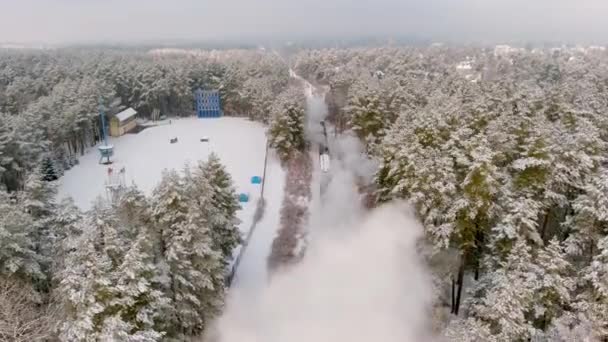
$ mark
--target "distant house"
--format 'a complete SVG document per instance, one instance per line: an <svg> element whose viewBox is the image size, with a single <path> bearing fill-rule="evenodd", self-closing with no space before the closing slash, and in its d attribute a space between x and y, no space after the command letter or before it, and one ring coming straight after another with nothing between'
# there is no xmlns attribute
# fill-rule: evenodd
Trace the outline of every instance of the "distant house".
<svg viewBox="0 0 608 342"><path fill-rule="evenodd" d="M132 108L128 108L123 111L117 114L110 119L110 135L116 137L120 136L130 131L136 127L136 116L137 112Z"/></svg>

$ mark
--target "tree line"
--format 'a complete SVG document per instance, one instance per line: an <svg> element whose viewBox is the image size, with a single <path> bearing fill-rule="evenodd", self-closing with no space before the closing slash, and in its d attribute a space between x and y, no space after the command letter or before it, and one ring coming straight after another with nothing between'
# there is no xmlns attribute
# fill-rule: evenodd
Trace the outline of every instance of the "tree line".
<svg viewBox="0 0 608 342"><path fill-rule="evenodd" d="M24 190L11 193L0 192L0 235L0 288L7 290L0 295L0 306L8 310L2 314L12 318L0 325L0 336L3 340L22 341L59 339L65 341L182 341L189 337L202 335L214 317L222 310L225 292L225 278L230 273L229 266L233 251L241 240L236 213L239 206L230 176L216 156L180 171L167 170L150 197L132 186L113 205L99 200L89 212L84 213L77 209L71 200L56 201L55 182L44 181L40 172L28 175Z"/></svg>
<svg viewBox="0 0 608 342"><path fill-rule="evenodd" d="M270 109L277 95L282 92L289 78L288 69L283 60L271 53L253 50L200 51L192 53L155 51L58 49L46 51L0 51L0 181L7 190L14 191L23 188L26 171L38 166L44 158L50 158L59 173L75 164L78 156L101 139L99 112L100 104L108 117L127 107L134 107L142 118L150 117L154 109L166 116L188 116L194 113L193 90L200 88L220 90L224 112L228 115L246 116L256 121L269 122Z"/></svg>
<svg viewBox="0 0 608 342"><path fill-rule="evenodd" d="M289 76L286 64L274 54L251 50L201 51L193 53L155 51L148 53L129 51L60 49L51 51L0 52L0 256L0 307L6 309L0 319L0 339L15 340L116 341L179 341L204 334L210 323L222 311L232 252L240 242L236 212L239 207L230 177L216 156L179 172L167 170L151 197L132 187L115 203L97 202L90 211L81 213L69 199L58 202L55 182L65 170L77 163L77 157L100 140L99 105L109 117L129 105L146 118L156 109L168 116L193 115L193 90L200 87L221 90L224 112L263 122L276 121L290 95L283 94Z"/></svg>
<svg viewBox="0 0 608 342"><path fill-rule="evenodd" d="M403 197L411 202L425 228L425 251L435 278L439 326L445 335L456 341L569 341L586 339L608 339L608 162L608 82L608 53L601 49L512 49L506 52L484 48L465 48L433 46L425 48L330 49L302 52L294 57L298 73L332 87L327 99L330 109L330 118L339 130L352 130L367 146L369 155L379 162L375 180L377 202ZM458 318L448 320L446 309Z"/></svg>

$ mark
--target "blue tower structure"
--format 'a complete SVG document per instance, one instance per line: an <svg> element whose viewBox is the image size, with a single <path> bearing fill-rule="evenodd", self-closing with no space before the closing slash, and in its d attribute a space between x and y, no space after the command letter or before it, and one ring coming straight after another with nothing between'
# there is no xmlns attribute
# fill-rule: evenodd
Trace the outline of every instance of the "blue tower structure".
<svg viewBox="0 0 608 342"><path fill-rule="evenodd" d="M195 106L197 117L201 118L205 118L222 117L221 105L219 90L207 90L197 89L195 92Z"/></svg>
<svg viewBox="0 0 608 342"><path fill-rule="evenodd" d="M100 158L99 163L102 163L103 159L106 158L105 164L111 164L110 157L114 155L113 145L108 144L107 135L107 127L105 117L104 108L101 98L99 101L99 111L101 128L104 142L104 144L97 147L100 153Z"/></svg>

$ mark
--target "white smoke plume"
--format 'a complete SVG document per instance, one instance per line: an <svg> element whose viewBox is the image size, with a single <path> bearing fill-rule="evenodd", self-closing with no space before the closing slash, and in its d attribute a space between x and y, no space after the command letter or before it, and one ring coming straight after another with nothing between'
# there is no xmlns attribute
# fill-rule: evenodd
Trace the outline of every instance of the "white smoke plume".
<svg viewBox="0 0 608 342"><path fill-rule="evenodd" d="M308 244L304 258L298 264L275 275L264 289L236 289L230 293L227 310L217 323L212 341L227 342L400 342L429 341L430 313L432 298L432 287L430 277L415 247L423 232L409 205L396 202L367 212L363 207L356 184L358 178L369 180L376 166L363 154L360 142L354 137L345 135L331 141L332 167L328 174L317 172L312 185L326 187L322 196L313 196L308 225ZM310 142L321 143L320 122L328 113L321 93L313 94L314 88L307 82L307 130Z"/></svg>
<svg viewBox="0 0 608 342"><path fill-rule="evenodd" d="M332 153L333 159L340 161L339 167L340 167L347 171L352 172L354 176L363 178L367 182L371 182L373 176L377 169L378 165L366 155L364 146L351 130L342 134L331 142L330 148Z"/></svg>
<svg viewBox="0 0 608 342"><path fill-rule="evenodd" d="M274 277L268 287L259 293L258 298L248 298L251 305L239 312L226 312L219 322L219 342L333 342L337 341L364 342L374 341L389 342L427 341L426 331L429 323L427 319L431 300L430 281L416 251L416 242L421 232L421 227L413 218L411 211L403 204L391 204L368 213L359 223L351 225L348 230L340 229L341 233L317 234L301 263Z"/></svg>

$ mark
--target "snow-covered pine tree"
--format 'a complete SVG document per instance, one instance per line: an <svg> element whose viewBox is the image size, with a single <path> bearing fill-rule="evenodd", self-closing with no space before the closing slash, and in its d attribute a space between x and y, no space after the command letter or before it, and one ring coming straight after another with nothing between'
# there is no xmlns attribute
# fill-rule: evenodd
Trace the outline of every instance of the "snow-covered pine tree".
<svg viewBox="0 0 608 342"><path fill-rule="evenodd" d="M567 249L570 254L575 255L586 256L586 260L590 260L597 253L596 248L599 241L606 234L606 230L608 226L608 170L603 170L593 176L583 188L583 192L573 201L572 206L574 213L566 220L566 225L572 230L567 239Z"/></svg>
<svg viewBox="0 0 608 342"><path fill-rule="evenodd" d="M11 164L12 160L9 155L7 150L10 142L11 136L10 137L11 132L9 124L9 116L4 114L0 111L0 190L6 187L5 173L7 172L7 167Z"/></svg>
<svg viewBox="0 0 608 342"><path fill-rule="evenodd" d="M570 305L571 311L554 320L548 329L546 341L557 341L561 342L578 341L602 341L608 339L608 251L608 236L605 236L597 242L596 253L589 266L579 271L579 283L576 291L577 295Z"/></svg>
<svg viewBox="0 0 608 342"><path fill-rule="evenodd" d="M43 158L42 163L41 169L42 179L45 181L49 182L57 180L59 178L57 172L56 172L54 164L51 158L47 156L47 157Z"/></svg>
<svg viewBox="0 0 608 342"><path fill-rule="evenodd" d="M535 341L544 342L560 342L583 341L601 341L599 335L594 330L594 325L583 315L568 314L554 320L553 324L548 328L546 334L539 333L535 339Z"/></svg>
<svg viewBox="0 0 608 342"><path fill-rule="evenodd" d="M243 90L242 92L245 105L244 107L248 109L249 117L254 120L265 122L271 120L273 102L276 97L272 90L272 85L269 79L264 77L247 77L243 84Z"/></svg>
<svg viewBox="0 0 608 342"><path fill-rule="evenodd" d="M120 197L119 201L112 207L112 211L116 218L121 224L121 230L119 233L123 240L132 242L136 240L140 233L150 234L154 235L151 208L148 198L134 185L126 189L126 190ZM150 237L152 242L156 243L156 238Z"/></svg>
<svg viewBox="0 0 608 342"><path fill-rule="evenodd" d="M544 247L539 249L535 261L534 271L537 281L532 310L534 321L537 328L540 332L545 331L552 324L553 320L562 316L567 308L571 307L572 297L572 293L575 287L574 271L560 242L555 237Z"/></svg>
<svg viewBox="0 0 608 342"><path fill-rule="evenodd" d="M240 209L240 205L237 199L237 195L230 175L220 161L217 155L212 153L206 162L200 162L192 173L191 186L194 193L190 195L198 196L206 190L200 187L209 183L211 194L210 208L202 208L200 209L209 212L209 222L215 249L219 250L222 254L223 261L226 265L232 257L233 250L241 241L240 232L238 228L239 220L236 216L236 212Z"/></svg>
<svg viewBox="0 0 608 342"><path fill-rule="evenodd" d="M165 333L160 329L163 325L164 313L168 311L169 301L156 283L158 271L154 264L153 251L147 232L143 230L124 257L121 264L116 270L115 280L112 289L112 299L108 304L108 310L113 316L105 318L101 330L102 336L110 334L119 340L132 341L160 341Z"/></svg>
<svg viewBox="0 0 608 342"><path fill-rule="evenodd" d="M22 208L20 204L9 194L0 190L0 236L3 236L0 240L0 274L7 276L17 276L27 280L33 279L41 281L45 280L45 275L42 270L42 259L38 253L37 249L36 230L35 226L36 220Z"/></svg>
<svg viewBox="0 0 608 342"><path fill-rule="evenodd" d="M518 239L514 245L505 261L498 262L496 266L486 265L487 269L493 270L483 275L475 288L476 294L468 302L468 315L485 323L489 326L493 335L499 341L515 341L529 339L534 329L528 315L531 307L535 301L534 299L537 280L533 272L534 268L530 248L523 239Z"/></svg>
<svg viewBox="0 0 608 342"><path fill-rule="evenodd" d="M112 262L106 253L96 251L95 244L98 235L85 226L91 222L84 222L85 234L78 239L78 248L68 255L65 261L65 268L61 273L61 281L57 292L62 300L62 311L64 315L59 331L60 340L71 341L97 341L105 319L112 317L112 313L107 311L114 294L113 281Z"/></svg>
<svg viewBox="0 0 608 342"><path fill-rule="evenodd" d="M17 157L20 151L15 135L14 129L16 118L2 113L0 113L0 179L3 188L9 191L13 191L18 189L18 179L21 168L19 159Z"/></svg>
<svg viewBox="0 0 608 342"><path fill-rule="evenodd" d="M456 130L449 118L438 106L442 103L446 107L451 104L440 94L430 105L419 112L407 112L400 116L383 140L378 152L383 160L376 178L381 199L408 198L415 207L423 222L427 236L432 240L434 248L440 249L449 247L455 230L455 219L457 211L454 206L459 203L457 200L458 192L463 180L459 182L455 167L454 156L455 152L446 147L454 147L450 133Z"/></svg>
<svg viewBox="0 0 608 342"><path fill-rule="evenodd" d="M585 292L580 296L581 300L576 307L579 313L584 315L593 328L594 333L597 335L598 339L608 339L608 235L606 235L597 243L597 253L588 267L584 272L584 279L588 284L585 288Z"/></svg>
<svg viewBox="0 0 608 342"><path fill-rule="evenodd" d="M56 287L61 279L60 274L67 267L65 263L69 254L75 252L79 247L78 243L83 232L83 216L71 198L65 198L58 203L52 218L51 229L52 233L50 237L52 250L51 253L51 283L52 287Z"/></svg>
<svg viewBox="0 0 608 342"><path fill-rule="evenodd" d="M303 96L300 89L295 87L291 87L279 95L271 109L271 118L268 131L269 145L277 150L282 161L288 161L293 151L301 151L306 147L305 136L304 116L305 116Z"/></svg>
<svg viewBox="0 0 608 342"><path fill-rule="evenodd" d="M130 230L128 225L120 221L113 207L102 201L97 201L88 213L90 220L90 229L96 236L93 241L96 250L111 260L113 269L117 268L121 263L124 256L131 245L133 235L129 234Z"/></svg>
<svg viewBox="0 0 608 342"><path fill-rule="evenodd" d="M491 333L490 325L475 318L461 318L459 319L453 319L449 324L444 334L446 338L453 342L468 342L477 341L498 342L497 338Z"/></svg>
<svg viewBox="0 0 608 342"><path fill-rule="evenodd" d="M36 244L35 248L40 260L43 272L46 276L46 281L38 281L36 285L38 290L48 290L49 283L47 282L51 277L51 267L53 256L53 250L56 232L54 231L53 218L56 211L55 197L57 192L55 184L44 181L38 172L33 172L26 176L23 190L17 192L17 201L23 210L30 215L33 220L32 233L32 237Z"/></svg>
<svg viewBox="0 0 608 342"><path fill-rule="evenodd" d="M539 218L546 210L545 191L551 160L550 150L547 146L547 129L541 125L542 118L533 107L533 102L518 92L520 97L501 99L499 105L492 105L490 101L497 101L490 97L481 109L492 114L480 117L486 127L486 138L493 150L495 163L499 167L500 185L499 211L497 217L498 222L492 227L492 233L495 237L491 249L504 257L511 247L514 241L522 235L539 246L543 246L543 238L539 228Z"/></svg>
<svg viewBox="0 0 608 342"><path fill-rule="evenodd" d="M46 136L44 123L39 121L35 113L27 112L19 115L11 121L11 127L13 130L12 136L9 142L7 152L7 157L9 157L8 176L6 186L9 191L22 190L25 181L25 177L29 174L29 170L38 170L40 166L40 162L41 156L47 152L49 148L49 141Z"/></svg>
<svg viewBox="0 0 608 342"><path fill-rule="evenodd" d="M485 248L485 242L495 221L498 208L496 204L499 191L499 171L493 163L494 154L487 146L487 141L483 135L475 136L470 135L471 130L463 129L470 133L459 136L457 128L453 143L455 147L451 150L455 163L456 174L465 178L456 182L458 197L451 205L450 214L445 217L455 221L455 233L453 239L456 245L461 252L461 261L456 278L458 288L452 313L458 314L463 283L463 274L471 264L474 268L474 277L476 281L479 277L481 262Z"/></svg>
<svg viewBox="0 0 608 342"><path fill-rule="evenodd" d="M217 287L223 280L223 270L220 252L214 250L207 217L199 209L210 205L210 192L197 194L197 198L200 202L195 204L189 197L184 180L174 171L167 171L163 175L160 183L153 193L153 215L158 224L161 238L161 248L169 277L167 292L171 302L172 313L164 316L170 324L167 330L168 336L177 337L201 333L223 303L223 287Z"/></svg>
<svg viewBox="0 0 608 342"><path fill-rule="evenodd" d="M364 80L352 86L349 90L349 97L346 109L347 115L350 118L349 125L357 135L368 147L373 144L378 143L381 138L385 135L385 129L396 119L389 113L384 99L375 79L364 79Z"/></svg>

